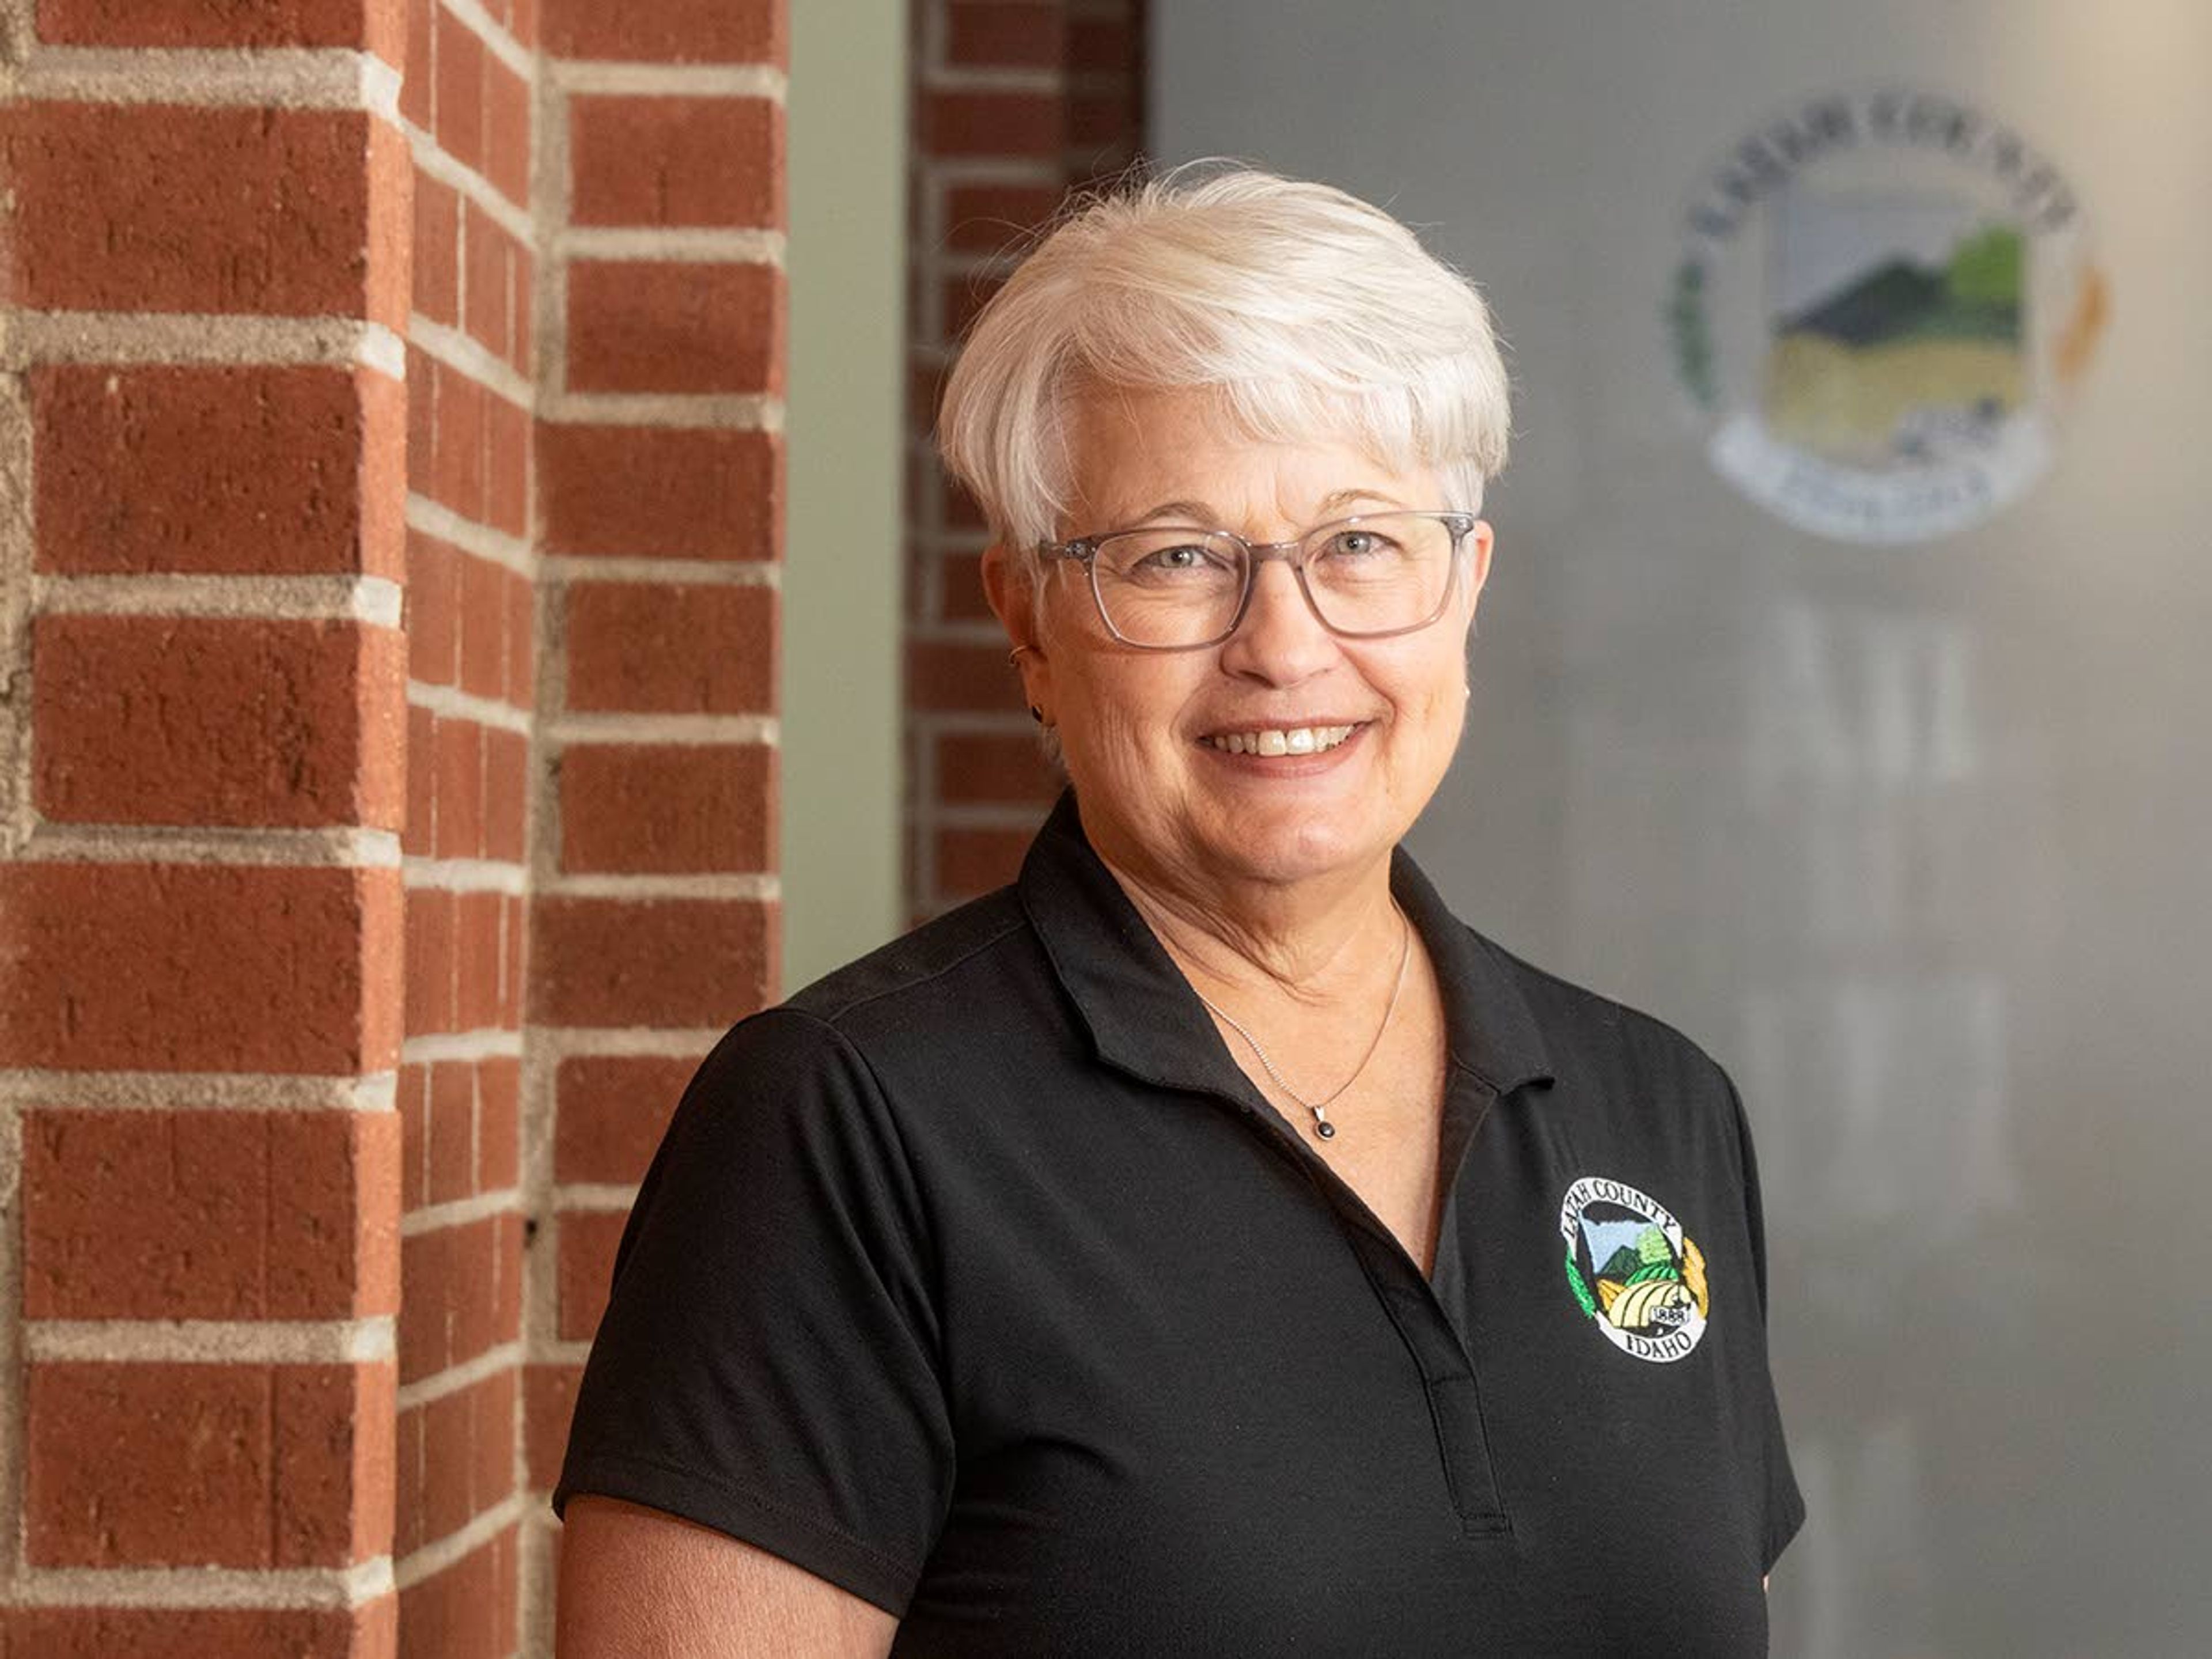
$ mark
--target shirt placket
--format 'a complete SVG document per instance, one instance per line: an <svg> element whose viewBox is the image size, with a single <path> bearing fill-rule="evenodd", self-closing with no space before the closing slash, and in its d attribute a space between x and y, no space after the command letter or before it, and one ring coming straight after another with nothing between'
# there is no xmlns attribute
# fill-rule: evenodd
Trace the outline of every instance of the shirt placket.
<svg viewBox="0 0 2212 1659"><path fill-rule="evenodd" d="M1404 1342L1423 1382L1447 1486L1463 1533L1469 1537L1510 1536L1510 1524L1500 1497L1485 1421L1480 1377L1467 1341L1448 1316L1443 1298L1393 1233L1328 1164L1304 1145L1270 1104L1239 1099L1240 1112L1276 1149L1297 1163L1329 1206L1382 1308ZM1440 1218L1435 1278L1447 1285L1462 1283L1455 1223L1459 1182L1475 1131L1498 1097L1482 1079L1455 1063L1450 1071L1444 1110L1445 1139L1441 1173L1447 1195Z"/></svg>

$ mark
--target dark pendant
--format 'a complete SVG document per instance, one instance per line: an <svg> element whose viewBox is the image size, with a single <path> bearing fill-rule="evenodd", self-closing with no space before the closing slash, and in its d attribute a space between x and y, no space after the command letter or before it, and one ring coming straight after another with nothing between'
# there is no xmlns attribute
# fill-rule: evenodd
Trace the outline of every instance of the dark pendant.
<svg viewBox="0 0 2212 1659"><path fill-rule="evenodd" d="M1317 1123L1316 1133L1322 1139L1329 1139L1334 1137L1335 1131L1334 1125L1323 1119Z"/></svg>

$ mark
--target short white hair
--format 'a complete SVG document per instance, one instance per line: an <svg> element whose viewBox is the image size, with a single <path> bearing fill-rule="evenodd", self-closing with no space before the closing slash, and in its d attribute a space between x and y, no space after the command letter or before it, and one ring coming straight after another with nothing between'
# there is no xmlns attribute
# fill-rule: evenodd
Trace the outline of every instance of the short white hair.
<svg viewBox="0 0 2212 1659"><path fill-rule="evenodd" d="M1209 160L1075 198L977 316L943 393L937 437L947 469L979 503L995 538L1022 555L1054 538L1070 499L1071 413L1086 389L1210 389L1219 393L1226 416L1257 441L1348 441L1396 471L1433 470L1455 498L1440 505L1478 512L1485 484L1506 461L1510 387L1489 308L1474 284L1423 248L1413 231L1384 211L1331 186Z"/></svg>

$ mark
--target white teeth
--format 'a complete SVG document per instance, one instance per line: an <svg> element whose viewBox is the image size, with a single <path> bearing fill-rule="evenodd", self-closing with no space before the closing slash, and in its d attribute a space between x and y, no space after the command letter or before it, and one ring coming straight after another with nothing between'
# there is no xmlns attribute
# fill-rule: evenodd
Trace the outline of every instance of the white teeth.
<svg viewBox="0 0 2212 1659"><path fill-rule="evenodd" d="M1206 739L1212 746L1231 753L1275 757L1310 754L1332 749L1346 739L1356 728L1352 724L1313 727L1267 729L1256 732L1223 734Z"/></svg>

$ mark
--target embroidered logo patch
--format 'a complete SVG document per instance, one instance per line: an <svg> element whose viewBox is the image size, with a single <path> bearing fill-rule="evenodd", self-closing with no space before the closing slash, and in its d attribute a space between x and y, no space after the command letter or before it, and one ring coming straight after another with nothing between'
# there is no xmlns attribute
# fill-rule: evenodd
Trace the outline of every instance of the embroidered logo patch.
<svg viewBox="0 0 2212 1659"><path fill-rule="evenodd" d="M1705 1331L1710 1298L1705 1257L1673 1215L1650 1196L1621 1182L1587 1176L1571 1183L1563 1202L1560 1221L1569 1285L1583 1310L1613 1345L1638 1358L1662 1364L1679 1360L1692 1352Z"/></svg>

